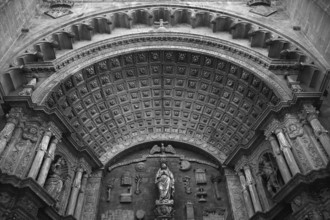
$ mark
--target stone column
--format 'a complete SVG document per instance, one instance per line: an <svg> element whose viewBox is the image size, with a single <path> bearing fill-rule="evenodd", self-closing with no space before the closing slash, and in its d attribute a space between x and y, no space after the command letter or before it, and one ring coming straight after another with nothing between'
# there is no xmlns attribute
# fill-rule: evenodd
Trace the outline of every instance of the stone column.
<svg viewBox="0 0 330 220"><path fill-rule="evenodd" d="M71 192L67 209L67 215L73 215L75 210L78 195L81 185L81 181L83 170L83 168L79 167L76 171L75 178L73 183Z"/></svg>
<svg viewBox="0 0 330 220"><path fill-rule="evenodd" d="M48 148L48 145L52 134L50 131L46 131L39 146L39 149L35 157L32 165L29 172L28 177L34 178L35 180L39 172L44 156Z"/></svg>
<svg viewBox="0 0 330 220"><path fill-rule="evenodd" d="M20 108L13 108L7 116L7 122L5 126L1 132L0 133L0 155L4 150L7 144L10 140L12 136L14 130L19 121L20 114L21 110Z"/></svg>
<svg viewBox="0 0 330 220"><path fill-rule="evenodd" d="M244 171L249 189L252 201L255 211L255 212L259 212L258 211L262 212L262 208L261 205L257 192L255 185L250 168L248 165L245 165L244 167Z"/></svg>
<svg viewBox="0 0 330 220"><path fill-rule="evenodd" d="M273 151L276 158L277 164L279 168L281 174L285 183L287 183L291 178L291 174L288 167L286 162L280 150L280 148L276 139L274 136L275 135L269 135L267 138L269 141L271 145Z"/></svg>
<svg viewBox="0 0 330 220"><path fill-rule="evenodd" d="M272 207L273 203L273 201L268 199L267 196L266 191L267 191L264 186L262 177L259 172L257 175L256 173L256 180L255 180L258 191L260 198L259 196L261 203L262 207L264 211L265 212L266 212Z"/></svg>
<svg viewBox="0 0 330 220"><path fill-rule="evenodd" d="M76 206L74 214L74 217L79 220L82 212L83 205L85 193L86 186L87 184L87 180L89 175L86 173L85 173L82 178L81 188L80 189Z"/></svg>
<svg viewBox="0 0 330 220"><path fill-rule="evenodd" d="M252 217L254 215L254 211L249 192L247 188L247 184L243 172L239 171L238 174L242 187L243 191L242 192L245 204L248 214L249 217Z"/></svg>
<svg viewBox="0 0 330 220"><path fill-rule="evenodd" d="M51 142L48 152L44 161L40 172L38 178L37 182L42 186L44 185L50 168L51 164L54 159L55 149L56 151L57 144L59 140L55 137Z"/></svg>
<svg viewBox="0 0 330 220"><path fill-rule="evenodd" d="M282 130L282 129L279 128L275 130L275 133L279 141L282 152L283 150L284 155L289 167L292 174L294 176L295 174L300 172L300 170L295 159L291 150L291 147L286 138Z"/></svg>
<svg viewBox="0 0 330 220"><path fill-rule="evenodd" d="M316 136L317 136L328 155L329 157L330 155L330 138L328 134L328 132L322 125L318 119L318 114L319 112L313 106L309 104L310 105L304 105L304 111L306 115L307 120L308 120L312 127Z"/></svg>

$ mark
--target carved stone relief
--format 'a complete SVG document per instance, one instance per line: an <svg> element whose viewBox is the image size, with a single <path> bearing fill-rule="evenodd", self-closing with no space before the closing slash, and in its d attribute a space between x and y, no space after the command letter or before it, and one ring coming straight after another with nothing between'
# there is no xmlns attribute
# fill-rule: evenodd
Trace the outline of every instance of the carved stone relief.
<svg viewBox="0 0 330 220"><path fill-rule="evenodd" d="M0 204L4 206L5 207L9 206L11 201L12 201L12 197L8 192L2 191L0 193Z"/></svg>
<svg viewBox="0 0 330 220"><path fill-rule="evenodd" d="M65 179L68 175L67 171L68 167L67 168L66 161L61 157L57 157L53 162L50 168L50 170L44 187L47 192L57 201L59 201L59 199L64 187L64 183Z"/></svg>
<svg viewBox="0 0 330 220"><path fill-rule="evenodd" d="M85 192L84 204L81 217L82 220L95 220L96 218L97 213L96 213L98 205L100 188L101 187L102 171L94 171L88 179Z"/></svg>
<svg viewBox="0 0 330 220"><path fill-rule="evenodd" d="M207 182L206 174L206 170L201 169L197 168L199 169L195 169L195 176L196 184L206 184Z"/></svg>
<svg viewBox="0 0 330 220"><path fill-rule="evenodd" d="M279 191L283 184L284 184L277 165L274 157L273 154L269 153L264 153L266 154L263 154L259 162L259 170L258 174L262 177L264 185L270 195L273 196Z"/></svg>
<svg viewBox="0 0 330 220"><path fill-rule="evenodd" d="M188 194L191 194L192 193L191 186L191 178L188 176L186 176L182 178L184 187L185 188L185 192Z"/></svg>
<svg viewBox="0 0 330 220"><path fill-rule="evenodd" d="M39 144L40 138L43 132L40 122L36 122L24 121L15 129L12 140L8 144L8 146L3 155L2 162L0 161L3 172L16 175L20 177L25 177L26 173L27 173L35 153L35 150Z"/></svg>
<svg viewBox="0 0 330 220"><path fill-rule="evenodd" d="M140 186L140 185L142 181L142 179L141 175L136 175L135 179L136 187L135 194L139 195L141 193Z"/></svg>
<svg viewBox="0 0 330 220"><path fill-rule="evenodd" d="M104 212L101 216L101 220L124 220L122 219L129 220L134 220L134 211L130 210L119 209L115 210L110 210L105 213Z"/></svg>
<svg viewBox="0 0 330 220"><path fill-rule="evenodd" d="M114 187L115 178L111 178L108 185L107 186L107 202L110 202L111 200L111 192Z"/></svg>
<svg viewBox="0 0 330 220"><path fill-rule="evenodd" d="M297 116L289 114L286 114L285 119L286 125L286 129L288 136L290 139L292 144L294 145L297 152L298 158L301 159L297 162L300 162L302 167L303 167L305 172L308 172L313 169L318 169L324 167L324 163L322 159L317 151L316 147L313 143L308 135L304 130L304 129L299 121L298 122Z"/></svg>
<svg viewBox="0 0 330 220"><path fill-rule="evenodd" d="M196 154L195 152L181 149L175 147L176 154L169 153L164 150L156 153L150 154L149 149L156 145L150 142L150 148L142 147L143 150L135 152L129 155L129 160L125 159L124 157L108 168L109 172L105 177L100 200L99 213L100 216L110 210L124 209L128 210L133 206L135 211L141 209L145 211L145 219L169 219L173 218L178 219L186 214L186 201L190 201L197 206L192 209L197 210L189 214L194 214L195 219L203 219L201 205L196 205L203 203L220 207L223 206L227 208L227 194L224 192L225 188L225 183L217 179L220 201L215 196L211 196L214 192L213 184L206 184L203 182L211 182L210 176L219 176L219 167L206 160L203 155ZM164 185L158 184L160 179L168 179L167 176L174 176L174 194L171 193L170 186L168 193L160 192L160 188L168 189L167 188L164 180ZM182 170L182 161L189 162L189 167L198 167L202 174L203 184L196 184L196 180L195 171L191 168L188 170ZM133 181L131 186L121 186L120 182L125 171L129 171ZM107 193L109 181L114 178L116 179L115 187L111 190L110 203L107 203L108 196ZM138 168L140 164L143 164L143 172ZM131 191L127 192L127 187L132 187ZM160 165L165 162L166 167ZM206 176L205 169L210 177ZM139 188L139 193L134 192ZM163 174L168 172L168 175ZM141 184L138 183L141 179ZM201 186L200 191L198 186Z"/></svg>
<svg viewBox="0 0 330 220"><path fill-rule="evenodd" d="M224 171L227 172L226 176L227 186L229 193L229 198L232 205L232 209L234 220L244 220L248 219L247 211L244 202L242 192L242 188L241 184L237 175L232 172L228 171Z"/></svg>
<svg viewBox="0 0 330 220"><path fill-rule="evenodd" d="M207 208L203 210L203 220L225 220L226 216L226 209L220 208Z"/></svg>
<svg viewBox="0 0 330 220"><path fill-rule="evenodd" d="M221 176L211 176L211 181L213 184L213 186L215 193L216 198L219 200L221 199L221 196L219 191L218 184L222 179Z"/></svg>

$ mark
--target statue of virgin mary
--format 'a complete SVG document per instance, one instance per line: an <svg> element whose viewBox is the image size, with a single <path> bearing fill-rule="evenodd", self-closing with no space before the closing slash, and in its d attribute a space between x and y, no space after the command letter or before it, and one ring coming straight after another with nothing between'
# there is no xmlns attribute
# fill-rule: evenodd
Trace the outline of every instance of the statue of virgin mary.
<svg viewBox="0 0 330 220"><path fill-rule="evenodd" d="M172 198L173 200L174 192L174 178L173 174L169 169L165 163L163 163L162 162L161 167L157 172L155 182L156 186L157 185L159 193L159 202L162 203L168 203Z"/></svg>

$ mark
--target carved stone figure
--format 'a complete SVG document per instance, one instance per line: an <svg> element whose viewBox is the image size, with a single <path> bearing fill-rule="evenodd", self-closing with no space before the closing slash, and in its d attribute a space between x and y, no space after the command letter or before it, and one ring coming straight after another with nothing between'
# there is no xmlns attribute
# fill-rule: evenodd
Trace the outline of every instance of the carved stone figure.
<svg viewBox="0 0 330 220"><path fill-rule="evenodd" d="M135 179L136 187L135 194L139 195L141 193L140 186L140 185L142 181L142 179L141 175L136 175Z"/></svg>
<svg viewBox="0 0 330 220"><path fill-rule="evenodd" d="M162 142L161 147L157 146L159 145L154 145L152 149L150 150L150 154L152 155L157 153L166 154L166 153L175 154L176 152L172 145L167 145L166 148Z"/></svg>
<svg viewBox="0 0 330 220"><path fill-rule="evenodd" d="M62 168L65 162L62 157L59 157L56 162L51 165L50 174L47 180L46 179L45 187L46 191L56 200L58 200L58 199L63 187L63 180L61 174L62 176Z"/></svg>
<svg viewBox="0 0 330 220"><path fill-rule="evenodd" d="M191 194L192 193L190 183L190 179L192 179L188 176L186 176L182 178L185 190L185 191L187 194Z"/></svg>
<svg viewBox="0 0 330 220"><path fill-rule="evenodd" d="M267 156L268 155L264 154L259 164L259 175L260 173L265 181L266 187L268 191L272 196L277 192L278 192L281 187L279 183L279 181L277 177L277 168Z"/></svg>
<svg viewBox="0 0 330 220"><path fill-rule="evenodd" d="M221 197L220 192L218 187L218 183L221 182L222 179L221 176L216 176L212 175L211 177L211 181L213 184L214 189L216 198L219 200L221 199Z"/></svg>
<svg viewBox="0 0 330 220"><path fill-rule="evenodd" d="M8 204L11 200L11 195L9 193L5 192L0 192L0 204L4 205Z"/></svg>
<svg viewBox="0 0 330 220"><path fill-rule="evenodd" d="M110 202L111 196L111 192L114 186L114 182L115 180L116 179L112 178L109 183L107 187L107 202Z"/></svg>
<svg viewBox="0 0 330 220"><path fill-rule="evenodd" d="M156 186L157 185L159 193L159 202L164 203L165 203L170 200L173 199L174 193L174 178L173 174L169 169L166 164L166 163L162 162L161 167L157 172L155 182Z"/></svg>

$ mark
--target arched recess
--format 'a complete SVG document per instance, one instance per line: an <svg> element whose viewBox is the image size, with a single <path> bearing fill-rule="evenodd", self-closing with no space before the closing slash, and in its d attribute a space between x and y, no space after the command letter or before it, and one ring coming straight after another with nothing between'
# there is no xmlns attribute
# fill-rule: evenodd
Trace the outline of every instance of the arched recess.
<svg viewBox="0 0 330 220"><path fill-rule="evenodd" d="M89 146L101 160L105 164L114 156L124 150L137 144L156 140L174 140L185 143L192 143L200 148L217 157L222 163L232 151L241 143L247 144L254 134L251 129L271 110L278 108L292 98L291 92L277 77L258 62L255 63L246 56L243 48L236 45L206 44L207 40L199 41L192 37L178 37L167 32L163 37L157 37L152 34L134 36L113 45L106 40L99 45L94 45L101 50L90 53L83 49L75 51L74 55L80 58L59 69L57 73L51 76L43 82L33 94L32 98L34 102L47 107L50 112L55 112L72 131L72 137L82 146ZM170 42L172 46L163 46ZM71 58L65 57L61 62ZM84 55L80 56L81 51Z"/></svg>
<svg viewBox="0 0 330 220"><path fill-rule="evenodd" d="M230 201L227 194L226 182L222 170L221 165L213 155L207 154L194 146L171 141L154 141L149 143L140 144L128 149L105 165L105 171L100 189L100 193L97 218L102 219L107 219L115 213L120 216L125 216L121 211L130 212L130 216L140 210L144 211L146 219L154 219L157 215L155 212L155 202L159 197L159 193L155 181L157 172L160 168L161 163L165 163L173 175L174 181L174 193L172 198L174 201L175 219L179 219L187 214L186 207L189 203L194 204L189 213L199 219L210 210L216 210L214 214L224 219L228 218L231 214L230 207ZM164 151L159 150L162 145L164 147ZM202 190L203 194L199 194Z"/></svg>

